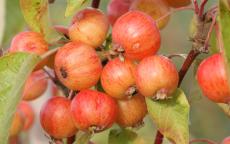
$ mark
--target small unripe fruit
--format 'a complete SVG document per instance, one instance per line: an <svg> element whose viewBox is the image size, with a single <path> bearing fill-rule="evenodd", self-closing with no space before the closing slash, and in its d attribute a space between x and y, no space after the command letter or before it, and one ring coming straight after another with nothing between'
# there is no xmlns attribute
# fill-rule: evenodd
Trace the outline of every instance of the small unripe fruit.
<svg viewBox="0 0 230 144"><path fill-rule="evenodd" d="M113 25L119 17L129 11L129 8L133 0L111 0L107 6L107 13L110 24Z"/></svg>
<svg viewBox="0 0 230 144"><path fill-rule="evenodd" d="M30 129L34 121L35 114L34 113L33 109L29 103L25 101L21 101L23 102L20 102L18 109L22 114L23 116L25 121L24 125L23 130L26 131Z"/></svg>
<svg viewBox="0 0 230 144"><path fill-rule="evenodd" d="M105 129L111 127L114 122L115 122L117 114L117 104L115 100L104 93L92 90L82 90L76 95L72 101L71 106L71 113L75 123L76 127L81 130L88 130L92 127L96 128L95 131L100 131Z"/></svg>
<svg viewBox="0 0 230 144"><path fill-rule="evenodd" d="M221 55L220 53L216 54L215 54L202 61L202 62L199 66L197 72L197 77L198 83L204 95L214 102L219 103L229 103L230 101L230 88L228 83L227 76L225 69L224 60Z"/></svg>
<svg viewBox="0 0 230 144"><path fill-rule="evenodd" d="M11 45L9 49L9 52L27 52L36 54L40 56L48 51L48 45L44 38L40 33L28 31L29 32L22 32L16 35L13 39L11 43ZM45 64L46 66L47 60L44 60L37 64L35 70L41 69Z"/></svg>
<svg viewBox="0 0 230 144"><path fill-rule="evenodd" d="M148 56L152 55L156 53L160 47L160 42L161 40L159 30L157 27L155 22L151 17L144 13L139 11L130 11L123 15L118 19L114 25L112 32L112 37L115 49L116 48L123 48L125 52L125 56L128 58L133 59L141 59L147 56Z"/></svg>
<svg viewBox="0 0 230 144"><path fill-rule="evenodd" d="M72 24L69 28L69 36L72 41L80 41L85 43L95 48L99 47L103 43L106 38L107 33L109 28L109 23L106 16L103 12L98 9L91 8L87 8L79 12L74 16Z"/></svg>
<svg viewBox="0 0 230 144"><path fill-rule="evenodd" d="M16 111L13 117L13 121L12 121L10 129L10 133L9 135L10 137L14 137L18 135L22 130L24 125L24 120L23 116L20 111Z"/></svg>
<svg viewBox="0 0 230 144"><path fill-rule="evenodd" d="M89 88L95 85L98 81L99 80L102 69L101 61L100 60L95 50L90 46L81 42L70 42L65 45L61 48L59 49L55 57L55 71L59 79L64 85L70 89L75 90L79 90Z"/></svg>
<svg viewBox="0 0 230 144"><path fill-rule="evenodd" d="M138 10L144 12L150 16L155 20L157 20L168 13L170 10L169 6L164 1L160 0L135 0L132 4L130 8L130 10ZM157 22L157 24L158 28L162 29L163 28L168 24L170 16L168 16Z"/></svg>
<svg viewBox="0 0 230 144"><path fill-rule="evenodd" d="M147 112L147 107L145 102L145 98L139 94L137 94L132 97L132 98L125 100L119 100L118 103L118 111L117 122L120 126L125 127L132 127L138 125L141 121L142 123L143 118L146 116Z"/></svg>
<svg viewBox="0 0 230 144"><path fill-rule="evenodd" d="M141 94L147 97L153 97L157 99L163 99L171 95L177 87L179 79L179 76L176 67L171 60L166 57L162 56L155 55L153 56L147 57L142 60L137 67L136 76L135 74L136 84L138 89Z"/></svg>
<svg viewBox="0 0 230 144"><path fill-rule="evenodd" d="M165 0L165 2L167 2L169 6L176 8L186 6L190 4L191 2L191 0Z"/></svg>
<svg viewBox="0 0 230 144"><path fill-rule="evenodd" d="M72 120L71 114L70 111L70 107L71 101L64 97L53 97L47 101L43 106L40 113L40 121L41 125L46 132L53 137L57 139L60 139L70 137L74 135L77 131L77 130Z"/></svg>
<svg viewBox="0 0 230 144"><path fill-rule="evenodd" d="M41 96L46 90L48 85L48 81L46 77L46 74L41 70L33 72L32 72L28 79L27 80L25 84L24 90L23 93L23 100L24 100L28 101L33 100Z"/></svg>
<svg viewBox="0 0 230 144"><path fill-rule="evenodd" d="M135 70L135 65L130 60L126 59L123 61L122 62L119 58L115 58L107 63L105 67L103 69L101 76L101 83L103 88L107 94L115 98L120 99L124 98L129 95L126 94L126 93L128 89L135 85L135 80L134 76Z"/></svg>
<svg viewBox="0 0 230 144"><path fill-rule="evenodd" d="M221 144L230 144L230 136L228 137L227 137L223 140Z"/></svg>

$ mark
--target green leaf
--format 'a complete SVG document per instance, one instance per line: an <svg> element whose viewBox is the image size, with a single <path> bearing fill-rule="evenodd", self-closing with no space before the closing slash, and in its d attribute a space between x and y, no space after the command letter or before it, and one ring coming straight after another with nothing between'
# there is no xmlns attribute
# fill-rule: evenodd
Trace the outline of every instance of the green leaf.
<svg viewBox="0 0 230 144"><path fill-rule="evenodd" d="M25 26L25 22L21 12L20 7L19 0L5 0L5 6L6 4L5 13L5 23L4 34L2 44L5 47L3 48L7 48L9 43L13 36L22 30L23 30L24 26Z"/></svg>
<svg viewBox="0 0 230 144"><path fill-rule="evenodd" d="M65 14L66 18L67 17L74 14L77 9L78 9L88 1L86 0L67 0L67 6Z"/></svg>
<svg viewBox="0 0 230 144"><path fill-rule="evenodd" d="M228 104L220 103L218 105L224 112L229 118L230 116L230 106Z"/></svg>
<svg viewBox="0 0 230 144"><path fill-rule="evenodd" d="M108 144L134 144L135 141L137 137L138 137L136 133L130 130L126 129L112 129L111 131L110 129Z"/></svg>
<svg viewBox="0 0 230 144"><path fill-rule="evenodd" d="M230 37L229 39L230 33L230 26L229 28L230 22L230 7L228 1L229 0L219 0L219 12L220 18L219 16L220 29L222 37L222 42L223 48L222 47L219 49L223 49L224 54L225 62L226 66L227 74L230 75ZM230 78L228 77L229 78L229 82L230 82Z"/></svg>
<svg viewBox="0 0 230 144"><path fill-rule="evenodd" d="M61 38L61 35L57 32L54 29L51 24L49 17L49 9L48 0L20 0L20 4L22 11L23 14L26 21L29 26L33 31L42 33L45 37L46 40L51 43L56 41Z"/></svg>
<svg viewBox="0 0 230 144"><path fill-rule="evenodd" d="M10 126L12 121L12 118L16 109L17 105L19 102L21 98L22 89L26 79L36 64L40 59L37 55L27 53L23 53L21 52L19 53L15 53L6 55L0 58L0 144L7 144L8 135Z"/></svg>
<svg viewBox="0 0 230 144"><path fill-rule="evenodd" d="M189 142L189 111L190 107L186 97L182 90L178 89L172 94L172 99L158 101L154 101L148 98L146 98L146 100L148 111L151 117L155 123L162 134L171 141L172 141L177 144L188 144Z"/></svg>
<svg viewBox="0 0 230 144"><path fill-rule="evenodd" d="M75 142L73 143L76 144L88 144L92 136L93 135L87 132L86 132L84 133L83 133L77 136L77 138Z"/></svg>

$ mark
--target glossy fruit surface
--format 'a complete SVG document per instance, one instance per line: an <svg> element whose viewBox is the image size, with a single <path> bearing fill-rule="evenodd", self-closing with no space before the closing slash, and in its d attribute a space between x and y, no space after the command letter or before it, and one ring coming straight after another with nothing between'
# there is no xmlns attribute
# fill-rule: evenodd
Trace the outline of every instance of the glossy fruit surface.
<svg viewBox="0 0 230 144"><path fill-rule="evenodd" d="M70 107L71 101L64 97L53 97L47 101L42 107L40 114L40 122L42 127L47 133L55 138L59 139L66 138L72 136L76 133L77 130L73 123L72 118L70 112Z"/></svg>
<svg viewBox="0 0 230 144"><path fill-rule="evenodd" d="M222 103L228 103L230 100L230 88L228 84L227 77L224 64L224 60L221 55L220 53L216 54L215 54L202 61L202 62L199 66L197 72L197 77L198 83L204 95L208 97L211 100L215 102Z"/></svg>
<svg viewBox="0 0 230 144"><path fill-rule="evenodd" d="M98 9L91 8L87 8L77 13L74 17L72 23L73 23L69 28L69 36L72 41L80 41L85 43L95 48L99 47L102 44L106 38L107 32L108 32L109 24L108 20L106 16L103 12Z"/></svg>
<svg viewBox="0 0 230 144"><path fill-rule="evenodd" d="M230 144L230 137L226 137L222 142L221 144Z"/></svg>
<svg viewBox="0 0 230 144"><path fill-rule="evenodd" d="M39 71L32 72L32 73L27 80L25 84L24 90L23 93L23 100L24 100L28 101L33 100L39 97L46 91L48 84L47 76L46 75L42 70L37 70Z"/></svg>
<svg viewBox="0 0 230 144"><path fill-rule="evenodd" d="M102 69L101 61L97 55L96 51L91 47L88 45L81 42L70 42L65 45L61 48L59 49L55 57L55 71L59 79L64 85L70 89L75 90L79 90L89 88L95 85L98 81L99 80Z"/></svg>
<svg viewBox="0 0 230 144"><path fill-rule="evenodd" d="M165 2L167 2L169 6L176 8L189 5L190 3L191 5L191 0L165 0Z"/></svg>
<svg viewBox="0 0 230 144"><path fill-rule="evenodd" d="M127 96L126 93L129 88L135 85L135 80L134 76L135 70L135 65L130 60L126 59L125 60L124 62L119 59L120 58L115 58L107 63L107 64L103 69L101 76L101 83L103 88L107 94L115 98L122 99L120 98L124 98Z"/></svg>
<svg viewBox="0 0 230 144"><path fill-rule="evenodd" d="M13 117L13 120L11 124L10 130L9 134L10 132L9 136L11 137L14 137L18 135L22 130L24 125L24 120L23 116L20 111L16 111Z"/></svg>
<svg viewBox="0 0 230 144"><path fill-rule="evenodd" d="M147 56L148 56L152 55L156 53L160 47L160 40L161 42L160 34L155 22L151 17L144 13L139 11L130 11L119 18L114 25L112 32L112 37L115 49L116 48L123 48L125 51L125 55L127 58L134 59L141 59Z"/></svg>
<svg viewBox="0 0 230 144"><path fill-rule="evenodd" d="M155 55L153 56L147 57L141 61L137 67L136 76L135 74L137 88L141 94L147 97L154 97L157 99L163 99L172 94L177 87L179 79L178 73L176 67L171 60L166 57L162 56Z"/></svg>
<svg viewBox="0 0 230 144"><path fill-rule="evenodd" d="M147 14L153 18L155 20L157 20L168 13L170 10L169 6L164 1L160 0L135 0L132 4L130 8L130 10L138 10L143 12ZM168 24L170 16L168 16L162 19L158 22L157 23L158 28L162 29L163 28Z"/></svg>
<svg viewBox="0 0 230 144"><path fill-rule="evenodd" d="M40 56L48 51L48 45L46 41L44 39L43 35L40 34L40 33L28 31L26 32L22 32L16 35L13 39L11 43L11 45L9 49L9 52L27 52L36 54ZM36 67L35 69L37 70L40 69L45 65L46 65L47 61L41 61Z"/></svg>
<svg viewBox="0 0 230 144"><path fill-rule="evenodd" d="M142 122L143 118L146 116L147 112L147 107L146 105L144 96L139 95L141 94L136 94L131 98L127 100L119 100L118 103L118 113L117 122L120 126L125 127L131 127L136 125L141 122Z"/></svg>
<svg viewBox="0 0 230 144"><path fill-rule="evenodd" d="M95 127L98 130L103 130L112 126L116 119L117 113L117 104L115 100L109 96L101 92L96 91L92 90L82 90L76 95L72 101L71 106L71 111L76 127L81 130L87 130L91 127Z"/></svg>
<svg viewBox="0 0 230 144"><path fill-rule="evenodd" d="M111 0L107 6L107 13L110 24L113 25L118 18L122 15L129 11L130 6L133 0Z"/></svg>
<svg viewBox="0 0 230 144"><path fill-rule="evenodd" d="M20 102L18 109L22 114L23 116L25 121L24 125L23 130L26 131L30 129L34 121L35 114L34 113L33 109L29 103L25 101L21 101L23 102Z"/></svg>

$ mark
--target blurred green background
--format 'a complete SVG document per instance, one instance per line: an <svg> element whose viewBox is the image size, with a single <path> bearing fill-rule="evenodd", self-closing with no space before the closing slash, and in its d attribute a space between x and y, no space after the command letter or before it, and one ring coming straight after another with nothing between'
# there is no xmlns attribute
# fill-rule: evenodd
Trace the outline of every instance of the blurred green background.
<svg viewBox="0 0 230 144"><path fill-rule="evenodd" d="M190 122L190 130L191 138L207 138L215 141L219 143L221 142L223 138L230 135L230 120L222 111L217 105L211 102L204 97L203 97L201 92L197 84L194 69L195 64L193 64L185 78L183 82L181 87L184 91L187 96L191 105ZM161 31L162 37L162 45L161 49L159 53L161 54L184 53L188 53L191 47L191 43L189 40L189 31L190 23L194 12L187 10L181 11L175 13L171 16L170 21L166 28ZM26 29L26 25L20 10L19 4L19 0L5 0L5 17L3 22L5 23L4 32L1 48L7 49L13 36L17 33ZM68 26L70 21L71 17L65 18L64 13L66 6L66 0L56 0L56 2L50 5L50 16L51 20L54 25L63 25ZM153 142L155 135L155 130L154 125L148 116L145 120L145 126L137 131L147 143L146 144L154 143ZM24 143L35 144L41 143L46 141L46 138L44 137L40 128L38 118L37 123L34 127L29 135L30 142L26 142ZM93 141L97 144L106 144L108 134L108 130L102 133L101 133L94 136ZM32 105L36 107L36 112L39 113L40 105L46 100L49 95L49 92L47 92L44 97L39 100L34 101ZM106 6L109 0L101 0L100 8L106 12ZM183 59L179 58L175 58L174 60L177 65L178 70L183 62ZM207 7L209 7L218 2L216 0L209 0ZM206 57L208 56L203 54L197 58Z"/></svg>

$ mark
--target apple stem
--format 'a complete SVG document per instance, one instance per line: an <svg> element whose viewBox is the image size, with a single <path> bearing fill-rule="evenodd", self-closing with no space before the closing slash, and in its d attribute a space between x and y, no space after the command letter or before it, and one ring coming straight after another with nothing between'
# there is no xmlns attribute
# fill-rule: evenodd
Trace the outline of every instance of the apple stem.
<svg viewBox="0 0 230 144"><path fill-rule="evenodd" d="M197 0L193 0L193 4L195 9L195 14L197 14L198 16L200 9L199 11L199 6Z"/></svg>
<svg viewBox="0 0 230 144"><path fill-rule="evenodd" d="M208 1L209 0L202 0L199 12L198 16L201 17L203 16L205 6Z"/></svg>
<svg viewBox="0 0 230 144"><path fill-rule="evenodd" d="M189 144L195 143L198 142L204 142L208 144L217 144L217 143L208 139L194 139L190 141Z"/></svg>
<svg viewBox="0 0 230 144"><path fill-rule="evenodd" d="M99 8L100 0L93 0L92 3L92 7L95 8Z"/></svg>

